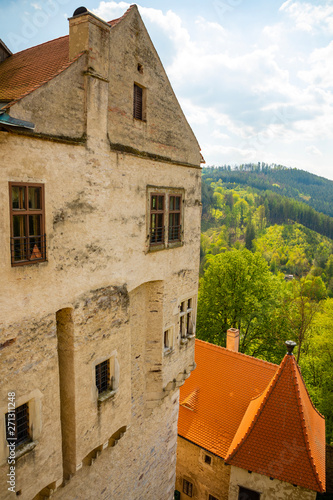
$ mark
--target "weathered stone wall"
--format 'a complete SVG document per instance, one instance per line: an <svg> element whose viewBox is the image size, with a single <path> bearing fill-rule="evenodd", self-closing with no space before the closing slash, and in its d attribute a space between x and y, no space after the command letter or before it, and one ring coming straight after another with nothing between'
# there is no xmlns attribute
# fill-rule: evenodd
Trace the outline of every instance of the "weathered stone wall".
<svg viewBox="0 0 333 500"><path fill-rule="evenodd" d="M179 304L186 298L192 298L195 310L198 280L201 202L199 148L177 102L135 6L120 24L111 29L102 22L93 21L89 29L82 19L71 20L75 51L88 50L73 65L10 108L12 116L35 122L38 138L32 134L0 132L0 245L2 249L0 260L0 399L5 402L0 411L0 467L1 495L6 499L7 450L5 433L7 391L15 391L18 405L29 402L30 442L16 464L16 488L23 500L40 500L54 492L55 498L118 498L171 500L174 488L179 387L194 368L194 339L181 346L179 336ZM47 262L11 267L10 239L9 185L10 181L44 184ZM149 194L152 189L159 191L174 189L182 193L182 241L168 248L153 251L149 246ZM147 121L133 120L133 87L138 71L136 57L144 66L142 85L147 85ZM96 389L95 366L108 358L115 385L103 398ZM165 356L163 334L168 327L174 334L173 352Z"/></svg>
<svg viewBox="0 0 333 500"><path fill-rule="evenodd" d="M208 500L210 494L220 500L224 500L228 498L228 494L230 473L230 466L224 465L224 460L192 443L178 436L177 453L176 484L176 488L181 494L181 500L187 500L188 496L183 491L183 481L184 479L193 484L192 498L199 500ZM207 454L211 459L210 465L204 461Z"/></svg>
<svg viewBox="0 0 333 500"><path fill-rule="evenodd" d="M239 486L243 486L243 487L260 493L260 499L265 500L315 500L317 493L300 487L296 487L288 483L280 481L276 479L271 479L266 476L258 474L254 472L250 473L248 471L232 466L231 465L230 484L228 500L238 500L239 496Z"/></svg>
<svg viewBox="0 0 333 500"><path fill-rule="evenodd" d="M195 164L200 163L200 156L199 147L192 147L196 140L181 110L160 60L151 42L145 27L135 6L130 12L120 23L112 28L110 33L109 114L108 129L111 142L124 145L142 151L169 157L175 160ZM133 88L134 82L145 88L146 93L145 100L145 111L146 119L142 121L133 118Z"/></svg>

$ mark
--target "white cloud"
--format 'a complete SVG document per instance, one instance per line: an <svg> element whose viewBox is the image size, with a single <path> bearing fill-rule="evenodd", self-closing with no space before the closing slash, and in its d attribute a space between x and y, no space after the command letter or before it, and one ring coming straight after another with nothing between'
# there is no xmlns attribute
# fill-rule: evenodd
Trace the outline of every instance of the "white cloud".
<svg viewBox="0 0 333 500"><path fill-rule="evenodd" d="M323 5L313 5L313 3L288 0L283 3L279 10L289 15L295 24L295 28L302 31L311 32L317 27L326 29L333 34L333 6L328 3Z"/></svg>
<svg viewBox="0 0 333 500"><path fill-rule="evenodd" d="M312 145L305 148L306 153L315 156L323 156L322 152L314 145Z"/></svg>
<svg viewBox="0 0 333 500"><path fill-rule="evenodd" d="M38 10L42 10L42 6L40 4L36 3L31 3L31 5L34 9Z"/></svg>

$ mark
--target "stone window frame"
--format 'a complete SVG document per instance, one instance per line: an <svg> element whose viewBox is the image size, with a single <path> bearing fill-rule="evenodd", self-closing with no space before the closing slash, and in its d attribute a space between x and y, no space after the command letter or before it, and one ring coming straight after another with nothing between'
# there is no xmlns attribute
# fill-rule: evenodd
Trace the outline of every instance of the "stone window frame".
<svg viewBox="0 0 333 500"><path fill-rule="evenodd" d="M167 186L159 186L147 185L147 241L148 251L153 252L159 250L169 249L182 246L184 245L184 217L185 195L185 189L183 188ZM169 239L169 216L174 214L176 210L170 210L170 197L180 197L180 205L179 216L180 222L179 235L179 239ZM152 234L152 215L156 213L164 214L163 215L162 241L153 241ZM152 209L152 196L163 196L164 198L163 210L156 211Z"/></svg>
<svg viewBox="0 0 333 500"><path fill-rule="evenodd" d="M28 431L30 439L15 447L15 459L17 460L31 451L38 445L38 440L42 431L42 394L39 390L35 390L25 396L15 397L15 408L21 407L25 404L28 404L29 422L29 427ZM9 409L7 405L0 408L0 466L7 462L10 455L10 449L8 445L6 429L6 415Z"/></svg>
<svg viewBox="0 0 333 500"><path fill-rule="evenodd" d="M179 313L179 320L178 324L179 328L179 332L180 344L183 345L194 338L195 338L196 324L196 304L197 296L192 294L184 296L179 299L178 309ZM191 322L189 330L189 321Z"/></svg>
<svg viewBox="0 0 333 500"><path fill-rule="evenodd" d="M102 403L107 400L114 397L117 393L119 388L119 378L120 374L118 357L117 355L117 351L113 351L113 352L107 355L95 359L92 364L93 395L95 395L95 399L98 403ZM96 383L96 366L100 365L106 361L108 361L108 389L100 393Z"/></svg>
<svg viewBox="0 0 333 500"><path fill-rule="evenodd" d="M46 261L46 246L45 223L45 194L44 183L24 182L9 181L9 197L10 219L10 243L11 263L12 267L34 264ZM24 188L25 198L24 207L20 208L13 208L13 187ZM40 188L40 208L38 209L29 208L29 188ZM19 215L25 217L25 226L24 235L14 236L14 217ZM31 236L29 230L29 216L40 216L40 234ZM15 241L26 240L23 244L26 247L22 251L26 257L19 260L15 259ZM31 237L39 241L39 246L36 252L34 247L31 255L28 246ZM35 241L35 248L37 244Z"/></svg>
<svg viewBox="0 0 333 500"><path fill-rule="evenodd" d="M238 485L238 490L239 488L238 495L238 500L249 500L252 498L248 496L248 493L253 494L254 494L256 498L253 498L253 500L260 500L261 494L261 493L255 490L250 489L240 485Z"/></svg>

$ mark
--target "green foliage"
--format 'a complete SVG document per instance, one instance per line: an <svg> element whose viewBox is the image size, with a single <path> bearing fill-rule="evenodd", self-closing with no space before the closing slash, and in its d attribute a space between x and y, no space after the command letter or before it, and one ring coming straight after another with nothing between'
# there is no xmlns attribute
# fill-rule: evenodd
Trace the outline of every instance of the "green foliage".
<svg viewBox="0 0 333 500"><path fill-rule="evenodd" d="M311 397L317 409L325 416L326 422L326 432L327 442L333 444L333 331L332 327L333 321L333 299L327 299L324 304L323 310L318 314L313 323L309 337L306 342L304 353L300 361L301 370Z"/></svg>
<svg viewBox="0 0 333 500"><path fill-rule="evenodd" d="M200 283L198 307L197 332L198 338L220 345L225 346L227 329L231 327L238 328L240 332L240 351L272 360L280 360L284 352L283 340L287 338L287 330L281 326L284 322L282 309L278 304L282 304L281 295L285 286L283 280L276 278L270 273L267 263L258 255L245 249L229 251L209 258L209 264Z"/></svg>

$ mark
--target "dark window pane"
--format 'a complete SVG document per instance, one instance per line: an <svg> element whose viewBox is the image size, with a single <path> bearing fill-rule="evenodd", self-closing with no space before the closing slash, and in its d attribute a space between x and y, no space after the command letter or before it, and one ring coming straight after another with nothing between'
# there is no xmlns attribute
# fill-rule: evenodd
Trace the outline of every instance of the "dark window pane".
<svg viewBox="0 0 333 500"><path fill-rule="evenodd" d="M21 210L25 209L25 187L19 186L12 186L12 208L15 209L21 209Z"/></svg>
<svg viewBox="0 0 333 500"><path fill-rule="evenodd" d="M14 215L13 218L13 236L16 237L24 237L26 234L26 217L22 215L23 216L18 215Z"/></svg>
<svg viewBox="0 0 333 500"><path fill-rule="evenodd" d="M260 493L257 492L240 486L239 489L239 493L238 500L260 500Z"/></svg>
<svg viewBox="0 0 333 500"><path fill-rule="evenodd" d="M174 204L175 198L174 196L170 196L170 205L169 209L172 210L174 210L175 202Z"/></svg>
<svg viewBox="0 0 333 500"><path fill-rule="evenodd" d="M109 369L109 360L107 360L95 366L96 378L96 385L98 389L98 392L101 393L109 389L109 380L110 376Z"/></svg>
<svg viewBox="0 0 333 500"><path fill-rule="evenodd" d="M151 208L152 210L156 210L157 204L157 195L156 197L155 195L151 197Z"/></svg>
<svg viewBox="0 0 333 500"><path fill-rule="evenodd" d="M175 210L180 210L180 197L175 197Z"/></svg>
<svg viewBox="0 0 333 500"><path fill-rule="evenodd" d="M29 236L40 236L41 234L41 216L39 215L31 215L33 216L29 216Z"/></svg>
<svg viewBox="0 0 333 500"><path fill-rule="evenodd" d="M29 209L41 209L41 188L37 187L30 187L28 188L29 198Z"/></svg>
<svg viewBox="0 0 333 500"><path fill-rule="evenodd" d="M164 196L158 196L158 210L164 210Z"/></svg>
<svg viewBox="0 0 333 500"><path fill-rule="evenodd" d="M29 429L29 408L27 403L26 403L16 408L15 412L11 412L6 414L6 435L7 441L15 440L15 446L19 446L21 444L30 440Z"/></svg>

